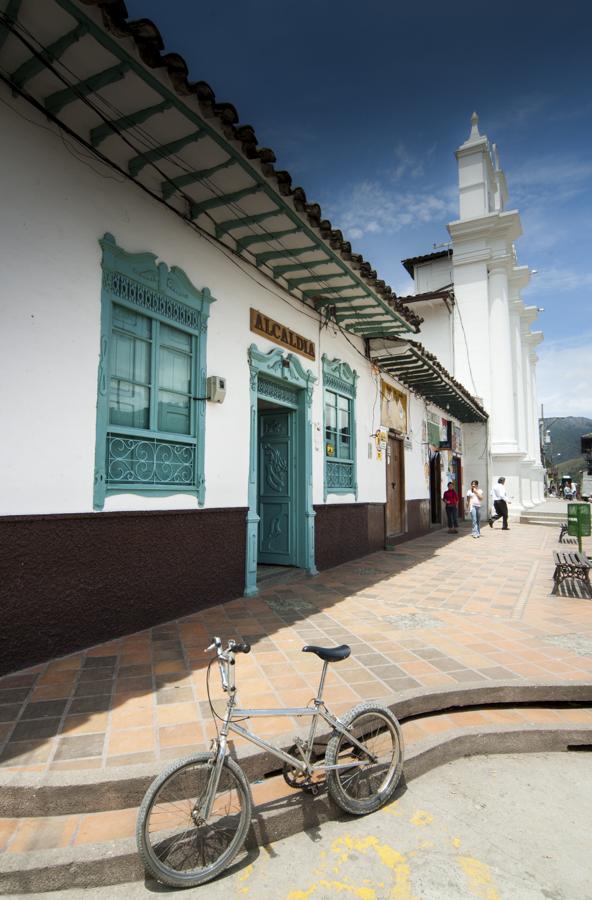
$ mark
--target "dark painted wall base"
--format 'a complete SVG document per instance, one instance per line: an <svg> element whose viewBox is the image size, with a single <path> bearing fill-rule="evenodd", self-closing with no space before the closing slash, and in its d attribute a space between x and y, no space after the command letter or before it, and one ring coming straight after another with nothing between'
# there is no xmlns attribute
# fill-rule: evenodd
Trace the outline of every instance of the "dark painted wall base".
<svg viewBox="0 0 592 900"><path fill-rule="evenodd" d="M0 518L0 632L2 639L0 674L18 669L186 614L243 594L245 573L246 508L224 509L159 512L108 513Z"/></svg>
<svg viewBox="0 0 592 900"><path fill-rule="evenodd" d="M315 506L316 517L315 524L316 565L319 571L385 548L385 504L355 504L328 504Z"/></svg>
<svg viewBox="0 0 592 900"><path fill-rule="evenodd" d="M406 514L407 530L403 534L387 538L389 547L397 545L430 532L432 528L431 521L430 501L428 497L424 499L406 501Z"/></svg>

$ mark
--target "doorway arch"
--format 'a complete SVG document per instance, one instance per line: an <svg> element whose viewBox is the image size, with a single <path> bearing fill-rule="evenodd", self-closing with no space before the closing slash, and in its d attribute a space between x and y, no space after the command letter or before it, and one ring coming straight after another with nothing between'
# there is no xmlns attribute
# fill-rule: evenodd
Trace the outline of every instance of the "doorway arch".
<svg viewBox="0 0 592 900"><path fill-rule="evenodd" d="M265 353L252 344L248 351L250 375L250 438L248 496L245 597L258 595L257 574L259 517L258 502L259 419L258 412L258 399L273 400L281 406L289 407L294 410L297 434L295 447L300 475L299 483L302 495L299 499L301 512L296 521L297 540L296 563L311 575L318 574L315 563L315 541L312 481L312 410L313 386L317 379L310 370L305 370L300 361L293 353L285 354L278 348Z"/></svg>

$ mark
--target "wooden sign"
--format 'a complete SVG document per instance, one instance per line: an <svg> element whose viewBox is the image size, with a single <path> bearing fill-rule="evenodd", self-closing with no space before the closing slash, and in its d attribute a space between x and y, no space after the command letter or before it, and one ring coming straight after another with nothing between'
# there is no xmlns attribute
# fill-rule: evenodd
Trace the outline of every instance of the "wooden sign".
<svg viewBox="0 0 592 900"><path fill-rule="evenodd" d="M250 308L250 327L251 331L260 335L279 345L296 352L310 359L315 361L315 343L257 310Z"/></svg>

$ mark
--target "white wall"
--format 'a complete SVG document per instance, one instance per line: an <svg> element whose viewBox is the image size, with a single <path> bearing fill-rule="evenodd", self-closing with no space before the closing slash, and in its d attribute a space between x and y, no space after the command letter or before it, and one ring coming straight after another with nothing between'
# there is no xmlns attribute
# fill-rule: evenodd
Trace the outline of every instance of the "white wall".
<svg viewBox="0 0 592 900"><path fill-rule="evenodd" d="M314 443L314 502L323 503L323 420L321 354L346 360L359 374L357 402L358 502L385 501L385 462L367 458L370 436L380 423L380 397L360 340L326 330L321 331L312 310L306 316L298 301L271 285L267 291L264 277L243 263L236 264L169 211L95 161L87 165L67 153L59 136L34 126L0 105L3 165L0 169L0 193L2 199L0 374L3 439L0 443L0 511L3 515L92 511L101 279L99 238L108 230L127 252L151 251L168 264L181 267L198 288L207 286L217 300L212 306L208 332L207 371L227 378L227 395L223 405L207 403L205 465L207 507L246 506L249 445L249 378L247 348L253 341L262 351L277 347L249 330L249 307L257 308L316 342L317 360L313 363L300 356L303 367L312 369L319 382L314 394L313 421L319 430ZM167 509L197 506L195 497L150 498L131 495L108 497L104 509ZM354 496L329 496L328 502L353 502ZM8 103L19 104L1 89ZM27 107L27 117L36 115Z"/></svg>

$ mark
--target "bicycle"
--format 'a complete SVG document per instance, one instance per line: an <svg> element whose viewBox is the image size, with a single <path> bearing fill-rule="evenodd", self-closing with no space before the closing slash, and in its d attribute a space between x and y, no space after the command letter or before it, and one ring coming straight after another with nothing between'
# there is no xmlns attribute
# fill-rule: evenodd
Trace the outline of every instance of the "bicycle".
<svg viewBox="0 0 592 900"><path fill-rule="evenodd" d="M217 655L209 662L206 683L212 714L223 722L209 750L175 762L151 783L140 806L136 831L138 850L145 867L159 882L176 887L197 886L212 879L229 865L243 845L250 826L252 802L249 784L240 766L230 757L227 742L229 732L234 732L274 755L284 762L284 777L289 785L316 793L319 787L313 779L318 772L326 772L326 785L329 796L345 813L364 815L378 810L392 798L402 773L404 749L400 724L389 708L377 703L360 703L341 719L332 715L325 706L322 697L328 665L348 658L351 651L347 645L331 648L306 645L302 651L315 653L324 662L317 694L308 706L298 708L252 709L238 707L235 680L235 658L237 654L251 652L250 644L231 641L224 650L220 638L216 637L206 651L215 650ZM299 739L287 753L237 723L250 717L277 716L312 717L307 740ZM209 689L210 668L217 660L223 690L228 695L225 715L221 716L214 712ZM317 761L314 744L320 718L333 728L322 761Z"/></svg>

